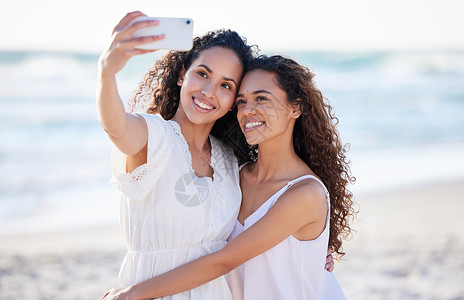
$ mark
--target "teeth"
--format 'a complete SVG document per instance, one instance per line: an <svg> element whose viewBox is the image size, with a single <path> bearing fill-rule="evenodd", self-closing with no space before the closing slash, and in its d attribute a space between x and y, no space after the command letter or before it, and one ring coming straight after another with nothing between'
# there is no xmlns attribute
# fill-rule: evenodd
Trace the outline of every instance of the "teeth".
<svg viewBox="0 0 464 300"><path fill-rule="evenodd" d="M247 129L250 128L251 128L264 124L264 122L249 122L251 123L246 123L245 126Z"/></svg>
<svg viewBox="0 0 464 300"><path fill-rule="evenodd" d="M204 109L212 110L214 107L207 105L195 99L194 98L194 102L200 107Z"/></svg>

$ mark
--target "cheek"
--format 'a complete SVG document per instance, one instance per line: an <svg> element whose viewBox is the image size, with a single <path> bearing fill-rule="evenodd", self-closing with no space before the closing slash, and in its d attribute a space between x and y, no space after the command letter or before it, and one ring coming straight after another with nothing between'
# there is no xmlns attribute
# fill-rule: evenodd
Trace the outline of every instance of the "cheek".
<svg viewBox="0 0 464 300"><path fill-rule="evenodd" d="M189 99L190 95L191 92L197 90L198 82L199 81L191 76L185 78L181 87L181 91L180 93L181 97L181 101L185 101Z"/></svg>
<svg viewBox="0 0 464 300"><path fill-rule="evenodd" d="M200 79L192 74L187 74L184 78L182 86L185 89L191 90L192 89L196 89L198 86L200 82Z"/></svg>
<svg viewBox="0 0 464 300"><path fill-rule="evenodd" d="M278 104L274 103L267 103L269 104L260 107L261 113L266 115L268 118L280 120L286 119L289 115L289 113L288 109Z"/></svg>
<svg viewBox="0 0 464 300"><path fill-rule="evenodd" d="M240 119L243 115L243 108L242 106L238 106L237 108L237 112L236 116L239 121Z"/></svg>
<svg viewBox="0 0 464 300"><path fill-rule="evenodd" d="M223 109L227 109L228 110L234 105L235 99L235 94L233 93L223 93L220 98L221 110Z"/></svg>

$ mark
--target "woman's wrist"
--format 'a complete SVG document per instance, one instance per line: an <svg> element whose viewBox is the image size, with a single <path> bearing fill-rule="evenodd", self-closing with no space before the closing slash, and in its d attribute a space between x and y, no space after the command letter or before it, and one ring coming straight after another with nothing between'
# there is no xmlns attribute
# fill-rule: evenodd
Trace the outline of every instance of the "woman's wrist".
<svg viewBox="0 0 464 300"><path fill-rule="evenodd" d="M104 69L106 68L99 67L98 70L98 74L100 81L115 80L116 76L117 75L113 72L109 72L111 71Z"/></svg>
<svg viewBox="0 0 464 300"><path fill-rule="evenodd" d="M129 286L127 290L127 299L130 300L141 300L144 298L140 298L139 295L138 291L139 291L137 284L136 284Z"/></svg>
<svg viewBox="0 0 464 300"><path fill-rule="evenodd" d="M112 79L116 77L117 69L118 68L115 68L114 64L109 63L109 61L102 56L99 60L97 64L98 76L99 74L100 79Z"/></svg>

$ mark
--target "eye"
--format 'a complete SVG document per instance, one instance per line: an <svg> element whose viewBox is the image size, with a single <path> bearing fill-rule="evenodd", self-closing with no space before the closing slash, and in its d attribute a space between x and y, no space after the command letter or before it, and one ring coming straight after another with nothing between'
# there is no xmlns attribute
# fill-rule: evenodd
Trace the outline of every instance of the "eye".
<svg viewBox="0 0 464 300"><path fill-rule="evenodd" d="M257 102L260 102L268 100L266 97L261 96L257 96L256 99Z"/></svg>
<svg viewBox="0 0 464 300"><path fill-rule="evenodd" d="M198 71L197 74L204 78L208 77L207 76L206 72L202 71Z"/></svg>
<svg viewBox="0 0 464 300"><path fill-rule="evenodd" d="M236 105L246 104L245 103L247 102L243 99L241 98L236 100Z"/></svg>
<svg viewBox="0 0 464 300"><path fill-rule="evenodd" d="M227 83L223 83L222 86L224 88L230 90L232 89L232 86L231 85Z"/></svg>

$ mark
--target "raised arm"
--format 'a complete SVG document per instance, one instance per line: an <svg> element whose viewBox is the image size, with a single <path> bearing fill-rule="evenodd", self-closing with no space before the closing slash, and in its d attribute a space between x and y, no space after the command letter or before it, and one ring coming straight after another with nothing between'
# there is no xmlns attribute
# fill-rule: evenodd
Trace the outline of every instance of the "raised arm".
<svg viewBox="0 0 464 300"><path fill-rule="evenodd" d="M117 88L116 75L126 64L129 59L133 56L155 51L153 50L143 50L134 48L138 45L159 40L164 36L155 36L132 38L132 34L139 28L157 25L156 21L146 21L136 22L128 26L135 18L145 15L140 12L131 12L121 19L117 26L114 28L110 44L100 57L98 64L97 105L98 113L100 122L103 128L108 134L113 143L124 153L128 155L135 155L145 148L148 138L148 134L147 127L143 118L126 112Z"/></svg>
<svg viewBox="0 0 464 300"><path fill-rule="evenodd" d="M232 240L222 249L217 252L207 255L159 276L127 288L111 290L104 300L127 299L142 299L155 298L179 293L194 288L225 274L251 259L274 247L304 226L309 224L313 225L310 233L317 237L324 229L327 210L327 202L324 191L320 185L314 182L305 180L296 184L283 195L279 199L266 215L244 232Z"/></svg>

